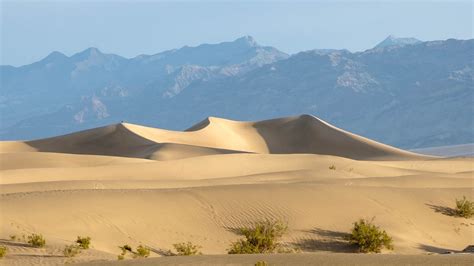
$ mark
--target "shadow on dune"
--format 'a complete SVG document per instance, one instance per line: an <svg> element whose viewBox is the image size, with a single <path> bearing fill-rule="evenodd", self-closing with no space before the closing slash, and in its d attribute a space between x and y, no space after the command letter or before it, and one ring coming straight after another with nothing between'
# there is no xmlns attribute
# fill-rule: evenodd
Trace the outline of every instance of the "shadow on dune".
<svg viewBox="0 0 474 266"><path fill-rule="evenodd" d="M147 246L150 250L150 251L155 253L161 256L173 256L173 252L172 254L171 250L167 250L159 248L155 248L148 246Z"/></svg>
<svg viewBox="0 0 474 266"><path fill-rule="evenodd" d="M65 256L63 255L58 255L42 254L17 254L13 256L23 257L27 257L40 258L65 258Z"/></svg>
<svg viewBox="0 0 474 266"><path fill-rule="evenodd" d="M425 251L433 253L443 254L455 252L459 252L459 251L437 247L423 244L419 244L418 248Z"/></svg>
<svg viewBox="0 0 474 266"><path fill-rule="evenodd" d="M456 212L455 209L449 207L437 205L428 204L424 204L428 206L436 212L439 213L449 216L456 216Z"/></svg>
<svg viewBox="0 0 474 266"><path fill-rule="evenodd" d="M337 128L311 115L303 115L296 117L289 117L255 122L254 127L266 143L270 153L282 154L291 153L317 154L339 156L357 160L366 159L389 158L395 160L403 160L416 157L423 158L423 156L414 154L389 146L358 136Z"/></svg>
<svg viewBox="0 0 474 266"><path fill-rule="evenodd" d="M349 243L347 239L350 234L343 232L327 230L322 229L318 228L313 229L305 232L314 234L315 238L309 239L303 239L293 244L303 251L311 252L320 251L326 251L338 253L352 253L357 252L357 247Z"/></svg>
<svg viewBox="0 0 474 266"><path fill-rule="evenodd" d="M0 239L0 245L4 245L20 247L33 247L30 244L18 242L12 241L13 240Z"/></svg>

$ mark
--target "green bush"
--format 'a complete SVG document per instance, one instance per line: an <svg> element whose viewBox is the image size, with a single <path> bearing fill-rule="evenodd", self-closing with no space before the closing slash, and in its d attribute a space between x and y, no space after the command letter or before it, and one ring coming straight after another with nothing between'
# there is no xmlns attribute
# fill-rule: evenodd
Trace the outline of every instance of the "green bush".
<svg viewBox="0 0 474 266"><path fill-rule="evenodd" d="M474 202L469 200L464 196L463 197L463 198L458 200L457 198L456 201L456 207L455 212L456 210L456 215L461 217L468 218L472 217L474 214Z"/></svg>
<svg viewBox="0 0 474 266"><path fill-rule="evenodd" d="M90 245L91 239L90 237L82 237L78 236L76 242L79 246L80 248L85 249L89 249Z"/></svg>
<svg viewBox="0 0 474 266"><path fill-rule="evenodd" d="M269 264L265 261L257 261L255 264L255 266L268 266Z"/></svg>
<svg viewBox="0 0 474 266"><path fill-rule="evenodd" d="M2 258L6 255L7 251L7 248L5 246L1 245L0 248L0 258Z"/></svg>
<svg viewBox="0 0 474 266"><path fill-rule="evenodd" d="M267 253L271 253L278 249L281 245L278 241L283 235L287 230L287 225L280 221L272 221L267 220L257 223L251 227L240 228L238 232L246 238L237 241L232 243L230 248L228 251L229 254L244 254Z"/></svg>
<svg viewBox="0 0 474 266"><path fill-rule="evenodd" d="M26 242L30 244L34 247L44 247L46 245L46 241L42 235L40 234L32 234L28 236L28 241Z"/></svg>
<svg viewBox="0 0 474 266"><path fill-rule="evenodd" d="M380 253L383 247L391 250L393 249L392 238L383 230L382 230L377 226L372 223L373 219L370 221L364 219L360 219L359 221L355 222L350 236L349 237L349 242L358 246L360 252L367 253L371 252Z"/></svg>
<svg viewBox="0 0 474 266"><path fill-rule="evenodd" d="M173 245L177 252L177 255L180 256L201 255L202 253L198 250L203 247L196 245L195 245L190 242L181 242L183 243L179 243L173 244Z"/></svg>
<svg viewBox="0 0 474 266"><path fill-rule="evenodd" d="M121 254L117 256L117 259L120 260L124 260L124 255Z"/></svg>
<svg viewBox="0 0 474 266"><path fill-rule="evenodd" d="M146 258L150 255L150 249L144 246L140 245L137 247L137 251L134 253L134 257L137 258L141 257Z"/></svg>
<svg viewBox="0 0 474 266"><path fill-rule="evenodd" d="M63 251L64 256L69 257L74 257L80 253L81 251L81 247L77 245L71 244L73 245L66 245Z"/></svg>

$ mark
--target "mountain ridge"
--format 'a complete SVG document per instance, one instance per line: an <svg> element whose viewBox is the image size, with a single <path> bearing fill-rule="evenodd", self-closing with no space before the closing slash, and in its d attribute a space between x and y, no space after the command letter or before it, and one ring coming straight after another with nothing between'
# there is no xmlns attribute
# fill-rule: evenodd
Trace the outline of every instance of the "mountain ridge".
<svg viewBox="0 0 474 266"><path fill-rule="evenodd" d="M372 49L353 53L347 50L319 49L301 52L290 56L272 47L260 46L252 37L243 37L233 41L171 50L152 55L140 55L129 59L111 54L105 54L92 47L75 54L77 60L72 62L60 53L52 53L45 58L57 59L57 64L29 65L17 68L1 67L0 139L29 139L61 134L124 120L146 125L176 129L181 129L203 116L217 116L240 120L258 120L304 113L316 115L340 127L398 147L411 148L472 142L474 138L468 129L473 123L469 116L474 76L474 68L472 64L474 41L452 39ZM402 130L398 133L388 130L390 122L395 124ZM409 133L406 125L424 125ZM410 116L407 111L426 114L418 118ZM44 129L38 121L48 121L50 127ZM440 117L441 125L434 121L436 116ZM443 106L443 113L438 106Z"/></svg>

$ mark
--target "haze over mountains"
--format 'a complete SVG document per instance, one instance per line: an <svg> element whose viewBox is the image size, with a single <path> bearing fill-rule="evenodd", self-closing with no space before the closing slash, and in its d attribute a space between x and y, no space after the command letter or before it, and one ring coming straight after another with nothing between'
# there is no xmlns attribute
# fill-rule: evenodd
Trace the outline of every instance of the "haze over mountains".
<svg viewBox="0 0 474 266"><path fill-rule="evenodd" d="M53 52L41 61L21 67L0 66L1 83L0 106L1 120L0 139L31 139L51 136L122 121L172 129L183 129L207 116L216 116L239 120L258 120L304 113L316 115L342 128L385 143L405 148L460 144L474 142L473 129L474 40L453 40L423 42L410 38L398 38L391 36L372 49L353 53L346 50L311 50L290 56L272 47L261 46L252 37L246 36L231 42L185 47L152 55L142 55L129 59L90 48L69 57L58 52Z"/></svg>

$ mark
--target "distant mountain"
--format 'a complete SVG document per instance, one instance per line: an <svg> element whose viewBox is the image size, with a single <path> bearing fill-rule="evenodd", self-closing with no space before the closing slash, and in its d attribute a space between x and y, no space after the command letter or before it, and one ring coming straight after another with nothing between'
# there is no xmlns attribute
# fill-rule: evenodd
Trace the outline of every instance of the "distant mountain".
<svg viewBox="0 0 474 266"><path fill-rule="evenodd" d="M102 53L96 49L89 49L70 57L54 52L40 62L17 68L2 66L0 106L1 114L1 139L29 139L50 136L122 121L180 130L200 120L204 116L217 116L240 120L259 120L305 113L313 114L340 127L382 142L405 148L460 144L474 142L474 84L474 40L449 40L380 47L361 52L352 53L346 50L312 50L289 56L271 47L260 46L250 37L243 37L232 42L186 47L153 55L143 55L130 59Z"/></svg>
<svg viewBox="0 0 474 266"><path fill-rule="evenodd" d="M393 35L389 35L388 37L374 47L375 48L381 48L393 46L398 46L409 45L418 44L423 42L415 38L400 38Z"/></svg>

